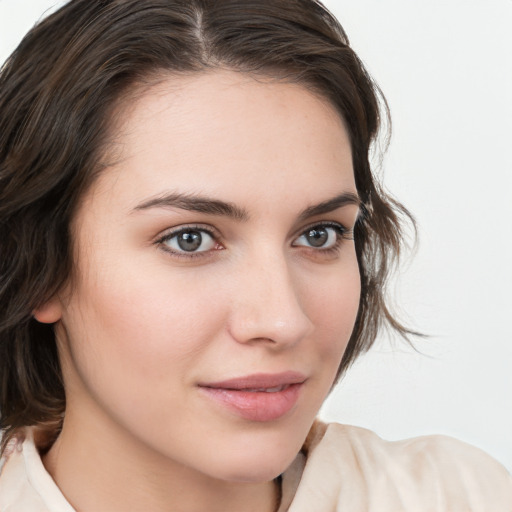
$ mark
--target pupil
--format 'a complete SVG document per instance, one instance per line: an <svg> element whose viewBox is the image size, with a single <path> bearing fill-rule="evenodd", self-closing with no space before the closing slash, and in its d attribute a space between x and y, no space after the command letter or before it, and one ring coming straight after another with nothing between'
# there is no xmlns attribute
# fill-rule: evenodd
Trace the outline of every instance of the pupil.
<svg viewBox="0 0 512 512"><path fill-rule="evenodd" d="M308 241L312 247L319 247L324 246L328 239L328 234L326 229L320 228L316 228L310 230L307 235Z"/></svg>
<svg viewBox="0 0 512 512"><path fill-rule="evenodd" d="M178 244L181 249L185 251L190 252L195 250L199 248L202 242L202 236L200 232L196 231L190 231L182 233L178 236Z"/></svg>

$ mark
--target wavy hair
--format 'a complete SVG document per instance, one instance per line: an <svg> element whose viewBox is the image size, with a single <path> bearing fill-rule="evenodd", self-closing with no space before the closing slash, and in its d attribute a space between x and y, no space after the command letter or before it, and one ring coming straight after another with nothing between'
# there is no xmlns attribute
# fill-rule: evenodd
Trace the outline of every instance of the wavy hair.
<svg viewBox="0 0 512 512"><path fill-rule="evenodd" d="M80 199L102 169L102 158L108 148L109 129L114 111L131 92L167 73L197 73L220 68L302 84L331 103L343 119L350 137L356 186L365 211L354 229L362 290L357 320L337 376L372 345L381 326L386 324L406 338L411 333L392 316L385 302L385 283L402 244L402 222L410 214L383 191L370 167L369 154L379 132L381 117L389 117L386 101L353 50L341 25L318 0L73 0L32 28L2 68L0 74L0 428L3 432L3 446L22 426L39 425L58 432L65 411L66 401L53 329L34 320L32 312L55 294L68 279L73 268L71 222Z"/></svg>

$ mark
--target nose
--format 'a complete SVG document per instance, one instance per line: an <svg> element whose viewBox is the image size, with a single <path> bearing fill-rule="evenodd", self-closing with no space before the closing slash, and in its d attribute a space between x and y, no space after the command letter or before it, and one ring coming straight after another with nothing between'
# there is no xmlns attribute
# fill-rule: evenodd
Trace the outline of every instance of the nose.
<svg viewBox="0 0 512 512"><path fill-rule="evenodd" d="M236 283L233 289L233 299L229 325L230 334L238 343L258 343L265 342L277 349L295 345L310 334L313 329L313 324L305 309L306 297L301 294L299 283L294 279L284 255L274 254L257 258L248 258L247 263L242 263L236 273Z"/></svg>

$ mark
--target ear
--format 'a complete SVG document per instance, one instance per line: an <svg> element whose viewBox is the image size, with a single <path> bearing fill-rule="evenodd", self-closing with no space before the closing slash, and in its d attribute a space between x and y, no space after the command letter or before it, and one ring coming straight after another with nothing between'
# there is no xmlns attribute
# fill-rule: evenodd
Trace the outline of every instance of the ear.
<svg viewBox="0 0 512 512"><path fill-rule="evenodd" d="M61 319L62 313L62 307L61 302L57 295L56 295L48 301L33 311L33 315L36 320L41 323L50 324L55 323Z"/></svg>

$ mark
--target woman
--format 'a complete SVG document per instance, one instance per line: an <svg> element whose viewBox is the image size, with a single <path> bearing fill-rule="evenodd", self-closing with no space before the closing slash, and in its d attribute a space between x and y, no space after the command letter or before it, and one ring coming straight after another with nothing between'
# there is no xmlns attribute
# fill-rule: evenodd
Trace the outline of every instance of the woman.
<svg viewBox="0 0 512 512"><path fill-rule="evenodd" d="M379 126L379 92L349 46L342 28L319 4L309 0L146 0L73 0L30 32L4 67L0 81L0 104L1 334L3 459L0 480L0 510L90 511L167 510L193 511L454 510L511 510L511 479L500 465L476 449L439 437L388 444L363 429L315 423L315 415L332 386L358 355L370 347L384 322L405 336L410 333L389 314L382 294L388 269L400 246L400 218L407 213L380 190L371 173L367 154Z"/></svg>

